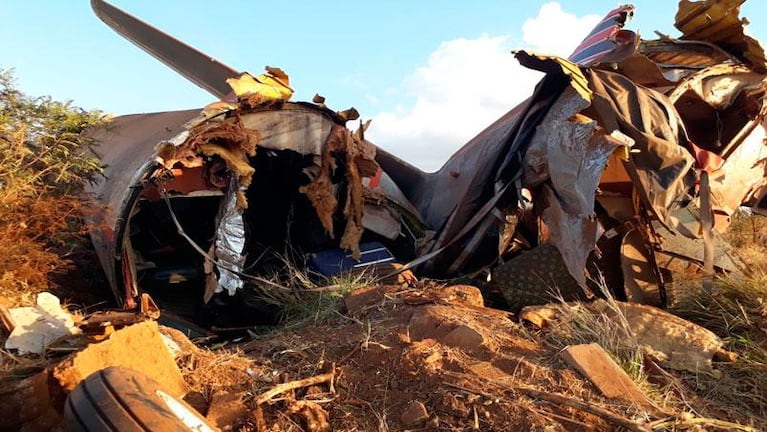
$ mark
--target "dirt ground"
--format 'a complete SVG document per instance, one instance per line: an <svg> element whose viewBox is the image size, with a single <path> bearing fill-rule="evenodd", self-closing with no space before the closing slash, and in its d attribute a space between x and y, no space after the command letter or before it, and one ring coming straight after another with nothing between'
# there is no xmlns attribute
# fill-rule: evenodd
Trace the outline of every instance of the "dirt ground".
<svg viewBox="0 0 767 432"><path fill-rule="evenodd" d="M186 398L224 430L270 430L279 431L324 430L347 431L442 430L448 431L569 430L670 430L674 427L643 428L637 425L678 415L673 401L661 402L651 411L606 398L591 384L560 359L557 348L549 345L531 329L521 324L508 312L481 307L481 297L453 289L399 290L395 287L369 288L347 299L336 318L270 333L236 346L235 356L197 361L186 372L187 381L197 390ZM329 372L333 379L276 395L265 402L258 397L283 383L326 376ZM698 414L724 419L727 415L702 405L695 407ZM687 402L688 408L696 403L694 393Z"/></svg>
<svg viewBox="0 0 767 432"><path fill-rule="evenodd" d="M335 366L334 391L326 384L303 389L290 398L315 401L327 412L329 422L336 431L421 429L430 430L601 430L612 428L603 419L573 409L554 406L531 398L514 388L519 386L544 388L551 392L566 393L585 401L596 400L606 402L571 370L556 360L556 353L537 342L505 312L483 308L450 294L398 292L376 301L374 294L353 314L336 318L318 325L310 325L265 336L239 346L242 354L253 361L254 375L262 377L258 391L276 383L315 376ZM286 401L270 404L265 411L265 422L275 430L301 430L302 416L287 416ZM246 410L230 424L235 430L254 426L252 415L253 399ZM240 385L244 398L254 390L250 385ZM421 413L409 406L421 402L426 410ZM385 288L377 288L370 292L378 295ZM263 377L273 377L274 382L264 382Z"/></svg>

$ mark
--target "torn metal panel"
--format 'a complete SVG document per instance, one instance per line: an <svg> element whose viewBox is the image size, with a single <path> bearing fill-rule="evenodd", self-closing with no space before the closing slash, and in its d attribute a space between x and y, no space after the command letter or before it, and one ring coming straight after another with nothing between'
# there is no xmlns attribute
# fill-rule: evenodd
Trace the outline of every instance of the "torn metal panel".
<svg viewBox="0 0 767 432"><path fill-rule="evenodd" d="M431 250L447 249L427 265L429 271L445 273L445 269L458 272L462 270L463 264L481 245L491 224L486 218L494 218L490 211L494 208L503 209L517 204L523 167L523 157L529 142L543 118L564 89L571 85L585 99L591 94L584 76L578 66L564 59L552 56L538 56L520 50L515 55L526 66L549 72L539 84L533 96L524 104L505 116L457 152L439 172L435 174L435 179L440 180L446 176L453 177L462 188L458 190L459 194L434 194L433 190L442 190L442 184L431 184L431 195L419 198L430 204L438 200L443 205L440 217L430 221L427 216L426 221L436 227L443 227ZM471 249L462 249L456 244L461 234L466 234L476 227ZM468 178L462 180L463 174L455 169L464 170ZM413 202L419 210L423 207L419 201ZM443 207L448 201L452 207Z"/></svg>
<svg viewBox="0 0 767 432"><path fill-rule="evenodd" d="M598 225L594 211L595 192L608 159L619 146L632 144L631 138L624 142L597 132L597 122L578 113L590 105L589 100L585 99L572 87L568 87L554 104L538 127L525 156L526 173L533 171L535 179L525 176L525 185L530 186L529 179L536 183L545 180L550 180L551 185L545 184L540 188L543 206L542 215L548 229L551 242L557 246L571 275L581 286L586 286L585 268L588 257L595 246Z"/></svg>
<svg viewBox="0 0 767 432"><path fill-rule="evenodd" d="M666 229L659 224L653 223L653 231L659 236L659 250L665 254L685 259L702 265L704 261L704 243L702 239L698 238L691 238ZM744 266L739 259L735 257L733 247L713 232L714 250L714 265L717 269L732 272L739 272Z"/></svg>
<svg viewBox="0 0 767 432"><path fill-rule="evenodd" d="M594 108L601 118L608 132L618 130L635 141L626 168L640 197L659 219L665 223L669 223L669 215L674 209L682 207L690 198L695 182L695 174L693 168L694 158L685 148L687 141L682 121L670 100L663 95L652 90L638 86L622 75L593 69L590 74L590 83L594 91Z"/></svg>
<svg viewBox="0 0 767 432"><path fill-rule="evenodd" d="M135 200L141 192L140 185L143 179L156 166L153 157L157 143L169 139L182 131L185 123L196 116L199 110L193 110L121 116L113 119L107 127L97 129L89 132L100 145L93 149L101 161L104 172L103 177L98 177L93 184L86 184L86 192L92 195L104 207L102 212L92 212L89 222L93 228L89 232L96 252L108 282L118 300L124 298L124 283L121 270L122 248L126 228L125 221Z"/></svg>
<svg viewBox="0 0 767 432"><path fill-rule="evenodd" d="M725 110L731 107L736 101L747 104L742 109L747 112L749 107L753 110L752 114L758 113L762 105L753 103L760 100L764 95L763 81L765 75L754 72L750 69L740 65L719 64L705 69L695 74L678 86L668 97L676 103L684 93L692 91L697 97L718 110ZM742 95L749 99L744 101L738 100Z"/></svg>
<svg viewBox="0 0 767 432"><path fill-rule="evenodd" d="M685 122L690 138L697 146L726 158L732 151L756 125L752 120L761 118L764 114L763 103L765 92L764 76L756 73L742 66L718 65L696 73L677 87L670 96Z"/></svg>
<svg viewBox="0 0 767 432"><path fill-rule="evenodd" d="M397 239L402 233L400 220L388 210L384 207L375 205L365 204L362 219L362 226L367 229L391 240Z"/></svg>
<svg viewBox="0 0 767 432"><path fill-rule="evenodd" d="M556 194L549 186L544 185L541 191L543 199L547 204L542 213L542 217L550 233L549 241L557 247L561 254L567 269L572 277L578 282L581 287L586 287L585 265L589 255L594 248L598 235L598 223L595 216L591 215L569 214L561 206L561 202L557 199Z"/></svg>
<svg viewBox="0 0 767 432"><path fill-rule="evenodd" d="M686 40L674 39L664 35L661 39L653 40L642 40L637 51L647 57L664 70L679 70L678 73L685 74L691 73L697 70L727 62L733 62L735 58L714 44L696 40ZM686 69L686 72L681 69Z"/></svg>
<svg viewBox="0 0 767 432"><path fill-rule="evenodd" d="M635 32L622 30L627 21L633 16L634 6L626 4L610 11L592 30L568 58L572 62L584 67L592 66L598 63L618 62L633 54L639 39Z"/></svg>
<svg viewBox="0 0 767 432"><path fill-rule="evenodd" d="M259 147L274 150L290 150L305 155L310 154L321 155L326 141L335 123L330 117L319 113L316 109L312 109L304 105L286 104L278 110L258 111L246 113L241 116L241 120L244 127L251 130L259 131Z"/></svg>
<svg viewBox="0 0 767 432"><path fill-rule="evenodd" d="M615 64L615 71L625 75L637 84L653 88L664 87L672 88L674 84L680 77L673 72L669 73L652 60L645 55L636 53L619 63Z"/></svg>
<svg viewBox="0 0 767 432"><path fill-rule="evenodd" d="M690 40L705 41L716 45L740 59L761 73L767 71L764 51L758 41L745 34L744 30L749 21L739 18L740 6L746 0L709 0L699 1L681 0L675 19L675 25L682 33L682 39Z"/></svg>
<svg viewBox="0 0 767 432"><path fill-rule="evenodd" d="M711 173L711 189L715 206L715 211L720 211L729 216L733 214L746 199L761 187L767 184L767 137L764 126L760 125L742 142L724 162L720 169ZM724 228L715 226L716 229Z"/></svg>
<svg viewBox="0 0 767 432"><path fill-rule="evenodd" d="M647 241L637 229L631 229L624 235L621 246L621 266L624 282L624 288L627 301L658 306L662 306L662 301L659 289L661 282L655 269L654 260L650 255L651 251L647 249Z"/></svg>

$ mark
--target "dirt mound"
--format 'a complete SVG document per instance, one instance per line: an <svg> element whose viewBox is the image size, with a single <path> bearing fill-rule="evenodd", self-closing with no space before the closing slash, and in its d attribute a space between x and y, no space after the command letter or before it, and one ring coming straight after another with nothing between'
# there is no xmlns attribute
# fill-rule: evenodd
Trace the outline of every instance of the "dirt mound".
<svg viewBox="0 0 767 432"><path fill-rule="evenodd" d="M282 382L314 376L321 373L331 364L335 365L334 395L328 386L301 391L280 400L297 398L317 401L326 411L334 430L399 430L415 428L458 430L552 430L611 429L615 427L602 418L576 409L542 401L525 391L535 388L602 405L608 403L594 388L556 358L556 350L526 336L529 331L512 320L509 314L470 303L463 303L448 292L388 293L383 299L353 316L342 316L321 325L311 325L266 336L240 346L262 377L273 377ZM266 424L279 424L282 430L291 430L291 422L302 422L285 414L284 402L275 402L264 409ZM235 427L255 426L252 416L254 400L247 401ZM632 408L615 406L618 416L631 414ZM271 385L262 381L260 389L252 389L259 393Z"/></svg>

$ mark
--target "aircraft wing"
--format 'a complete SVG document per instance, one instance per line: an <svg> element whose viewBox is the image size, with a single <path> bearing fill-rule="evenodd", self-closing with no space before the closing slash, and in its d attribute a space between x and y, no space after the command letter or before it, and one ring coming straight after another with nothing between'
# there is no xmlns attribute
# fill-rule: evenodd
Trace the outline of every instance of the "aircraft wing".
<svg viewBox="0 0 767 432"><path fill-rule="evenodd" d="M226 81L227 79L239 76L240 72L220 62L214 58L190 46L102 0L91 0L92 9L101 20L116 32L130 41L134 44L206 91L219 98L223 99L232 92Z"/></svg>

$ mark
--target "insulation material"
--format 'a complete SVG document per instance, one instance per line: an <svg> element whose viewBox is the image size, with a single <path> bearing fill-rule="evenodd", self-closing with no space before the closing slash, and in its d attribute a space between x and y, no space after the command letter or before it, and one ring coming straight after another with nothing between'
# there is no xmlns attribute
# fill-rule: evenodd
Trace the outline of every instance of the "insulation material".
<svg viewBox="0 0 767 432"><path fill-rule="evenodd" d="M307 196L314 208L321 223L330 237L334 238L334 229L333 216L337 208L338 204L331 178L333 172L337 166L332 153L337 150L342 150L345 145L346 128L341 127L334 127L327 139L321 158L321 169L318 175L314 178L310 184L300 187L299 191Z"/></svg>
<svg viewBox="0 0 767 432"><path fill-rule="evenodd" d="M195 156L202 155L210 157L216 156L222 159L231 173L236 177L238 183L244 188L249 186L255 171L248 161L248 156L255 156L256 148L260 138L258 132L243 126L239 115L235 114L223 121L202 124L194 128L181 146L175 146L169 143L163 143L157 147L157 156L169 170L175 163L183 158L188 159L190 154ZM237 207L241 209L248 208L244 193L238 190L236 194L237 198Z"/></svg>
<svg viewBox="0 0 767 432"><path fill-rule="evenodd" d="M345 228L340 241L340 247L351 251L354 258L359 260L359 241L364 231L363 224L363 209L364 205L363 196L364 188L362 182L362 177L372 177L377 173L378 167L374 160L368 158L375 153L366 148L370 144L365 141L363 136L366 125L361 126L359 131L354 134L342 126L336 124L329 135L322 156L322 166L320 172L309 185L301 187L299 192L306 194L316 211L319 219L329 235L333 238L335 233L333 218L338 206L338 200L335 195L335 189L332 182L333 173L340 166L336 158L342 159L345 169L346 195L343 213L346 220Z"/></svg>
<svg viewBox="0 0 767 432"><path fill-rule="evenodd" d="M266 67L267 72L256 77L246 73L241 74L238 78L231 78L226 80L234 92L240 102L246 106L253 107L266 103L281 102L288 101L292 95L294 91L289 85L289 77L285 72L278 68Z"/></svg>
<svg viewBox="0 0 767 432"><path fill-rule="evenodd" d="M366 166L364 156L362 152L365 125L362 125L355 134L346 133L347 160L348 165L346 175L347 183L347 197L343 214L346 218L346 226L340 242L340 247L351 251L354 259L359 259L361 254L359 247L359 242L364 231L362 220L363 216L363 189L362 180L364 168L368 167L368 177L376 173L369 173L371 166Z"/></svg>

